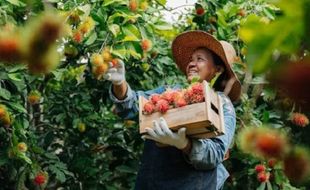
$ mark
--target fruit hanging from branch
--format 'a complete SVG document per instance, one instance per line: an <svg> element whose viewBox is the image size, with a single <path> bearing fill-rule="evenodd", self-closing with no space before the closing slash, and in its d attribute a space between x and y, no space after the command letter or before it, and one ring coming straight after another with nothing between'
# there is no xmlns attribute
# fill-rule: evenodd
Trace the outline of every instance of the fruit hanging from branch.
<svg viewBox="0 0 310 190"><path fill-rule="evenodd" d="M30 92L27 98L29 104L32 105L39 104L41 99L41 93L39 91L35 90L34 90Z"/></svg>

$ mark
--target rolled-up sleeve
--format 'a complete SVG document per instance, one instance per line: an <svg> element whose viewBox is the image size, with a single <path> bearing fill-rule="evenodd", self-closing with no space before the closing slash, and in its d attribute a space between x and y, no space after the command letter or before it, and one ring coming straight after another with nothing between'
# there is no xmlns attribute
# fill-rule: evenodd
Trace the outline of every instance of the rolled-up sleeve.
<svg viewBox="0 0 310 190"><path fill-rule="evenodd" d="M113 93L112 89L112 85L109 89L109 94L110 98L115 105L115 111L117 115L124 119L138 119L138 114L139 110L138 99L139 96L143 96L146 98L153 94L160 94L164 92L167 87L163 86L161 86L155 89L146 91L135 91L131 89L130 85L127 84L128 88L125 97L125 99L121 100L117 99Z"/></svg>
<svg viewBox="0 0 310 190"><path fill-rule="evenodd" d="M115 111L117 115L124 119L132 119L136 117L138 112L137 95L137 93L131 89L132 88L128 85L127 91L125 96L126 98L122 100L117 99L113 93L112 89L112 85L111 88L109 90L109 94L110 98L115 105Z"/></svg>
<svg viewBox="0 0 310 190"><path fill-rule="evenodd" d="M197 169L204 169L206 170L215 168L219 164L223 161L224 156L230 145L235 132L236 121L235 112L234 108L231 102L224 94L220 93L220 95L223 101L224 122L225 128L225 134L214 138L208 139L192 139L192 148L190 152L186 157L187 161L191 164Z"/></svg>

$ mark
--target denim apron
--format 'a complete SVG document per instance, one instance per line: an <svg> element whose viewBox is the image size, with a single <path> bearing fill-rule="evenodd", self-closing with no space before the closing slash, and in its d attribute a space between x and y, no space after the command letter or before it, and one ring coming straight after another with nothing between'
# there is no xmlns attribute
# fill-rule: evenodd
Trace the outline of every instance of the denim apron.
<svg viewBox="0 0 310 190"><path fill-rule="evenodd" d="M196 170L193 166L186 162L185 158L182 152L176 148L170 146L162 147L158 147L155 142L147 139L144 145L144 150L141 161L142 161L137 177L135 189L138 190L206 190L216 190L217 182L217 168L210 170Z"/></svg>

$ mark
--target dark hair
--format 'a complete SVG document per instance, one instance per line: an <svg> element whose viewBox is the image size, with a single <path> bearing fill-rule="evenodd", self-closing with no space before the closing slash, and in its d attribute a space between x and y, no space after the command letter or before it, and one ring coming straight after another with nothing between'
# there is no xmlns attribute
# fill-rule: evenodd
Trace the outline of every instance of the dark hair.
<svg viewBox="0 0 310 190"><path fill-rule="evenodd" d="M212 55L214 62L215 65L219 65L223 66L224 70L221 74L217 79L214 85L213 84L213 88L217 91L224 91L225 87L225 85L227 78L227 73L226 69L225 64L221 58L216 54L212 51L210 51Z"/></svg>

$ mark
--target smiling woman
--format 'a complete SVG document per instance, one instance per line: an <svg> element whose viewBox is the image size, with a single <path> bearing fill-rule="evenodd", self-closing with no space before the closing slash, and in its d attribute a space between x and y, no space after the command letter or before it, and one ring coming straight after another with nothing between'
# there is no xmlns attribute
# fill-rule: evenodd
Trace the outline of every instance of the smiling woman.
<svg viewBox="0 0 310 190"><path fill-rule="evenodd" d="M234 107L231 102L238 100L241 90L241 85L235 74L231 68L231 64L235 55L235 49L227 42L219 41L209 34L203 31L190 31L181 34L176 37L172 44L172 54L177 65L182 72L187 75L188 81L191 82L195 76L199 76L200 82L204 80L210 82L216 78L215 86L217 90L223 92L218 92L223 102L225 133L224 135L208 139L194 139L186 135L186 128L182 128L175 132L171 131L165 119L161 118L153 121L153 128L145 128L146 134L142 137L146 139L142 159L142 163L139 170L136 183L136 189L146 190L151 189L207 189L214 190L221 189L228 176L228 173L222 163L226 153L234 135L236 122ZM125 119L133 119L139 110L136 103L139 95L148 98L154 94L161 94L167 90L167 88L178 89L178 85L170 87L163 86L149 91L133 91L126 81L124 63L121 63L118 68L111 68L108 72L108 80L111 80L113 85L110 91L110 97L116 106L116 113ZM158 145L158 143L168 145L163 147ZM224 76L218 78L219 75Z"/></svg>
<svg viewBox="0 0 310 190"><path fill-rule="evenodd" d="M221 60L220 62L214 62L219 60L215 58L215 54L210 51L206 48L199 48L194 51L191 60L187 67L186 71L188 82L191 82L193 78L198 76L201 80L205 79L203 80L211 81L216 75L220 75L224 70L224 65Z"/></svg>

